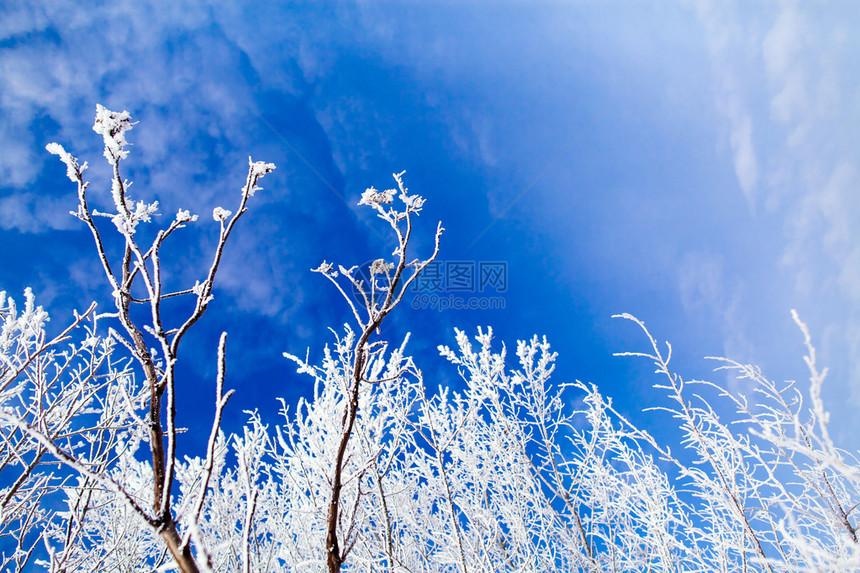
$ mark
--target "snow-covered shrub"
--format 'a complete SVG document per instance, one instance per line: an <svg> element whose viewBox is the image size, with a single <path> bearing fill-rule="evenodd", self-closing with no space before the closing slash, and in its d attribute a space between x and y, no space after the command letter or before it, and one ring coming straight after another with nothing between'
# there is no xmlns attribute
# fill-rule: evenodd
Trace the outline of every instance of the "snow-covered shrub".
<svg viewBox="0 0 860 573"><path fill-rule="evenodd" d="M408 351L408 337L399 343L381 338L379 326L400 303L412 282L438 255L442 226L436 228L434 249L426 259L407 259L414 221L425 200L409 193L399 173L393 190L366 189L358 203L373 209L394 234L394 253L373 262L367 279L351 268L324 262L317 269L343 296L355 321L338 330L318 361L287 354L302 374L314 378L314 392L294 406L281 402L279 426L266 425L258 407L239 431L224 431L220 420L233 390L225 390L226 334L221 336L214 392L215 412L205 453L180 459L176 454L177 423L187 406L175 400L180 342L209 307L222 252L233 229L271 164L251 161L238 208L212 210L220 235L206 276L180 291L166 292L161 277L164 240L198 218L184 209L144 247L140 242L159 205L131 199L120 171L132 123L129 114L98 107L94 130L105 138L105 156L112 167L111 214L89 209L83 165L56 143L47 147L63 161L79 195L75 215L89 229L112 293L111 310L97 315L95 302L51 340L46 333L47 314L25 290L23 310L0 292L0 533L3 570L100 571L379 571L391 573L607 571L844 571L860 569L860 465L855 454L837 449L829 435L820 391L826 372L819 369L807 328L797 319L808 350L809 398L793 383L772 383L757 368L720 359L747 387L740 393L710 382L686 380L670 368L671 346L663 350L641 321L624 314L646 334L648 351L621 354L649 359L657 369L653 416L678 428L682 450L675 452L629 421L594 384L552 381L557 355L542 337L518 342L514 358L483 328L472 338L458 329L454 347L439 346L440 354L463 379L457 389L430 384ZM174 297L188 298L190 313L179 321L162 314L161 301ZM713 400L695 392L696 385L717 389ZM109 248L105 227L121 248Z"/></svg>

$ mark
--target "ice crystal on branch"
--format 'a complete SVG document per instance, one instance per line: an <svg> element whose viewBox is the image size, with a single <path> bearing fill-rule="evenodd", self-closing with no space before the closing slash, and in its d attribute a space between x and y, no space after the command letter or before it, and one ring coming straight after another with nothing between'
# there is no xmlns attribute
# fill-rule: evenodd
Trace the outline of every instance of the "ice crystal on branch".
<svg viewBox="0 0 860 573"><path fill-rule="evenodd" d="M216 221L225 222L232 214L232 212L219 206L213 209L213 219Z"/></svg>
<svg viewBox="0 0 860 573"><path fill-rule="evenodd" d="M135 124L131 122L131 117L128 111L116 112L107 109L98 103L96 117L92 130L103 136L105 147L104 156L112 165L116 165L119 160L124 158L129 154L123 148L128 144L125 138L125 132L131 130Z"/></svg>
<svg viewBox="0 0 860 573"><path fill-rule="evenodd" d="M373 186L364 191L358 204L360 205L377 206L383 204L389 204L393 203L393 199L396 192L393 188L382 192L377 191Z"/></svg>
<svg viewBox="0 0 860 573"><path fill-rule="evenodd" d="M187 210L183 210L179 209L177 213L175 220L177 224L180 224L188 222L195 222L198 218L197 214L193 215Z"/></svg>
<svg viewBox="0 0 860 573"><path fill-rule="evenodd" d="M50 153L59 156L61 160L67 167L67 176L73 183L77 183L79 175L88 167L86 161L83 165L79 166L76 158L67 152L65 150L60 144L53 142L46 145L46 150Z"/></svg>
<svg viewBox="0 0 860 573"><path fill-rule="evenodd" d="M376 259L370 266L370 271L371 275L381 274L385 274L389 271L394 269L394 264L387 262L383 259Z"/></svg>
<svg viewBox="0 0 860 573"><path fill-rule="evenodd" d="M253 162L251 157L249 155L249 161L250 171L253 177L259 178L275 170L276 166L272 163L268 163L261 161Z"/></svg>
<svg viewBox="0 0 860 573"><path fill-rule="evenodd" d="M324 261L318 266L310 271L314 272L319 273L326 275L331 274L336 277L338 272L333 270L333 265Z"/></svg>
<svg viewBox="0 0 860 573"><path fill-rule="evenodd" d="M256 191L263 189L256 185L257 180L267 174L273 171L277 167L273 164L260 161L254 163L252 159L249 155L249 169L248 182L243 190L243 195L249 197L253 197Z"/></svg>

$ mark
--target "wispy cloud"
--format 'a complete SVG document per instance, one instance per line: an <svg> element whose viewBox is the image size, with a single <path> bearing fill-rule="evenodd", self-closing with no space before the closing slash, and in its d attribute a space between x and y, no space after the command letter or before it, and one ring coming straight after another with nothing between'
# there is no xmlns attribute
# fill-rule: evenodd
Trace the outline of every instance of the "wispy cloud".
<svg viewBox="0 0 860 573"><path fill-rule="evenodd" d="M804 72L804 63L801 58L806 39L806 28L803 17L795 5L788 3L783 3L775 22L762 43L763 58L766 72L774 93L770 101L773 117L782 124L796 121L800 115L808 113L810 104L807 94L807 79Z"/></svg>
<svg viewBox="0 0 860 573"><path fill-rule="evenodd" d="M40 233L49 231L73 229L79 227L69 212L74 205L74 200L62 197L49 197L36 193L17 193L0 199L0 228L7 230L15 230L26 233Z"/></svg>
<svg viewBox="0 0 860 573"><path fill-rule="evenodd" d="M855 69L857 16L841 5L757 4L717 1L606 7L595 4L509 5L489 11L472 4L383 6L379 4L285 5L260 10L243 3L117 1L83 11L70 0L3 6L0 30L0 228L15 234L73 226L60 186L72 202L75 192L43 145L54 139L91 164L92 196L97 203L107 186L98 138L89 130L95 103L129 110L137 121L127 170L135 193L157 196L166 213L190 207L203 219L182 241L205 252L214 228L209 214L216 204L229 209L244 175L248 155L278 164L244 220L255 232L239 233L223 269L221 285L237 310L283 321L319 293L292 284L325 246L360 257L368 234L350 200L368 185L388 185L391 171L407 168L410 184L429 197L449 230L445 249L463 248L494 216L502 219L479 247L517 265L524 278L577 289L578 304L631 302L649 310L711 315L725 339L724 350L780 348L782 340L762 343L764 329L748 318L763 297L795 306L813 325L820 319L833 355L844 349L844 368L860 374L860 81ZM552 305L547 320L563 322L568 300L513 299L510 306ZM193 279L191 255L177 261L177 280ZM606 112L582 142L570 144L602 111ZM437 190L409 177L421 169ZM72 279L87 283L87 271Z"/></svg>
<svg viewBox="0 0 860 573"><path fill-rule="evenodd" d="M727 119L734 171L750 209L755 210L757 198L756 191L759 178L759 161L754 140L754 127L742 79L737 76L738 69L745 67L747 60L756 58L755 48L748 42L735 11L733 3L702 0L695 3L698 16L706 35L706 40L712 63L717 107Z"/></svg>
<svg viewBox="0 0 860 573"><path fill-rule="evenodd" d="M843 4L811 7L786 0L752 14L749 5L709 2L697 2L698 14L707 34L715 77L715 96L727 122L736 176L752 208L766 210L757 217L760 225L783 220L781 241L782 263L793 283L785 285L775 284L805 317L814 317L826 335L822 350L840 374L832 383L835 391L851 397L855 409L860 403L860 392L848 381L860 377L860 179L856 167L860 161L860 99L860 79L853 64L858 46L853 29L860 14Z"/></svg>
<svg viewBox="0 0 860 573"><path fill-rule="evenodd" d="M231 208L247 171L247 157L279 163L279 170L267 178L251 209L284 209L286 174L305 168L291 157L260 118L257 99L262 87L300 85L305 72L287 64L291 54L271 51L271 37L256 36L246 7L225 3L214 9L203 1L168 5L157 2L118 1L84 10L71 1L58 0L47 4L19 3L4 8L0 28L0 107L0 228L25 233L81 228L67 212L75 206L74 187L62 176L63 170L43 148L50 141L58 141L82 161L89 161L90 198L98 208L108 184L98 137L90 129L96 103L131 112L138 124L130 135L131 155L122 168L132 182L131 195L158 199L166 217L180 207L202 214L198 228L188 230L188 239L205 245L209 234L204 222L215 205ZM251 241L240 246L250 269L233 269L228 261L222 274L224 290L241 302L242 310L272 316L293 306L287 295L273 286L264 292L261 285L276 285L280 253L271 242ZM298 246L313 240L286 226L275 231L281 241ZM176 274L193 280L192 264L178 264ZM304 133L289 134L294 144L304 148ZM322 66L306 53L305 64L318 70ZM324 202L306 203L304 209L324 209ZM262 114L284 114L284 110L262 110ZM293 180L305 181L314 177L310 172ZM304 112L314 122L312 109ZM330 159L320 167L330 167Z"/></svg>
<svg viewBox="0 0 860 573"><path fill-rule="evenodd" d="M733 157L734 170L740 186L751 209L754 209L756 199L755 190L759 176L759 169L757 156L753 142L752 120L747 112L738 109L739 103L732 101L728 106L727 113L731 128L730 141Z"/></svg>

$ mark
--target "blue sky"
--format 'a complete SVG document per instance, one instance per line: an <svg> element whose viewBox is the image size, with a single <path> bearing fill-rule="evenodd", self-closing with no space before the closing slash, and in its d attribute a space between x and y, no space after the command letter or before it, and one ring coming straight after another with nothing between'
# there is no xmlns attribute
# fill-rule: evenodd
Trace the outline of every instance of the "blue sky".
<svg viewBox="0 0 860 573"><path fill-rule="evenodd" d="M575 378L595 383L629 413L655 403L649 365L611 356L613 352L642 349L643 340L631 325L609 318L614 313L632 312L676 347L678 367L690 377L712 376L705 355L722 355L759 364L772 379L805 378L800 334L790 320L791 307L808 323L830 374L824 394L842 445L857 449L860 366L860 79L856 64L860 5L852 2L547 2L221 3L120 1L87 5L57 0L49 2L4 2L0 15L0 285L13 295L29 284L59 324L66 313L95 299L111 303L87 233L69 214L76 197L60 163L43 149L54 140L90 165L91 194L107 199L107 168L91 126L96 104L130 112L136 121L126 172L140 197L155 197L168 215L183 207L202 217L173 247L173 275L179 284L200 278L217 229L208 214L215 205L232 208L247 169L247 157L276 163L229 247L212 308L189 343L187 395L211 393L218 333L229 331L229 385L239 389L232 406L231 424L249 407L274 413L276 395L291 401L312 388L280 355L285 351L319 356L332 328L348 320L348 309L322 277L308 272L324 259L350 265L386 256L392 248L371 214L355 204L365 187L392 187L391 173L406 170L406 185L428 199L415 246L428 252L437 219L446 227L440 260L507 263L506 291L444 295L503 297L503 310L401 309L386 328L392 339L413 332L411 346L429 380L450 381L456 374L436 357L435 345L453 343L453 329L492 325L503 342L545 333L559 354L558 382Z"/></svg>

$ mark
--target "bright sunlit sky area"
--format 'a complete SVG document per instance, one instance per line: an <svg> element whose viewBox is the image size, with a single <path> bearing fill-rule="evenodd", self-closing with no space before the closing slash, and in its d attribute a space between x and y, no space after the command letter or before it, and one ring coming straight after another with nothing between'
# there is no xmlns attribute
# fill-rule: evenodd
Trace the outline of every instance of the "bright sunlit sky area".
<svg viewBox="0 0 860 573"><path fill-rule="evenodd" d="M410 347L430 385L456 383L457 371L438 357L437 344L453 344L454 326L471 333L488 324L513 355L516 340L545 334L559 355L556 382L579 380L595 384L636 420L656 424L642 409L659 403L650 363L612 356L614 352L644 350L647 341L632 324L610 317L625 311L643 319L656 338L673 342L676 366L685 376L727 381L704 357L716 355L758 364L769 378L807 380L801 334L789 315L794 308L808 324L822 364L831 367L823 392L838 443L853 450L860 445L860 279L860 2L390 2L332 3L111 1L106 3L6 0L0 10L0 287L19 300L28 285L59 326L94 299L107 311L113 303L87 229L67 213L76 207L76 193L60 162L44 150L54 140L88 164L94 206L109 204L109 172L92 125L96 104L131 114L138 123L126 137L133 144L123 168L134 198L160 201L163 215L154 225L167 225L180 207L201 217L163 248L170 279L187 289L204 276L218 228L210 215L215 206L236 209L249 158L276 163L229 243L210 309L186 348L182 391L200 411L199 443L204 442L214 400L215 352L220 331L228 331L228 387L238 388L227 421L237 425L252 407L272 416L282 395L288 404L312 393L311 379L297 374L282 352L319 357L335 329L350 319L348 306L324 278L308 271L325 260L350 266L390 256L394 241L368 208L356 205L366 187L394 187L392 173L403 171L408 188L428 200L415 228L415 256L429 254L437 220L445 226L435 281L408 295L381 333L395 343L411 331ZM183 424L195 429L197 412L180 413Z"/></svg>

